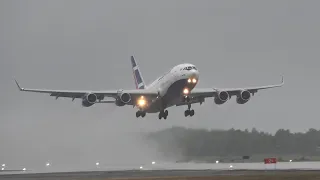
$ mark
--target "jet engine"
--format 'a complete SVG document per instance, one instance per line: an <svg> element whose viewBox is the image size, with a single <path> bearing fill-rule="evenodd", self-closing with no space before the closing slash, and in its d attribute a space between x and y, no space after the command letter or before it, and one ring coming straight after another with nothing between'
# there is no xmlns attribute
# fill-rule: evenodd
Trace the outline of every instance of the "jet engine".
<svg viewBox="0 0 320 180"><path fill-rule="evenodd" d="M214 101L215 103L220 105L221 104L225 103L229 98L229 93L225 91L220 91L220 93L219 91L217 95L214 99Z"/></svg>
<svg viewBox="0 0 320 180"><path fill-rule="evenodd" d="M82 102L82 106L86 107L90 107L91 106L96 102L97 98L96 94L90 93L86 94L84 97L83 95Z"/></svg>
<svg viewBox="0 0 320 180"><path fill-rule="evenodd" d="M121 93L120 96L119 95L121 101L126 104L130 102L131 100L131 95L128 93Z"/></svg>
<svg viewBox="0 0 320 180"><path fill-rule="evenodd" d="M120 91L119 90L118 96L115 101L115 104L118 106L123 106L131 101L131 95L128 93L123 93Z"/></svg>
<svg viewBox="0 0 320 180"><path fill-rule="evenodd" d="M123 89L119 89L117 92L117 96L115 102L116 106L123 106L131 101L131 95L129 93L125 93L124 94Z"/></svg>
<svg viewBox="0 0 320 180"><path fill-rule="evenodd" d="M245 90L241 91L239 95L238 95L236 100L238 104L244 104L249 101L251 97L251 93L249 91Z"/></svg>
<svg viewBox="0 0 320 180"><path fill-rule="evenodd" d="M118 106L123 106L126 104L119 98L121 97L117 97L115 101L115 105Z"/></svg>

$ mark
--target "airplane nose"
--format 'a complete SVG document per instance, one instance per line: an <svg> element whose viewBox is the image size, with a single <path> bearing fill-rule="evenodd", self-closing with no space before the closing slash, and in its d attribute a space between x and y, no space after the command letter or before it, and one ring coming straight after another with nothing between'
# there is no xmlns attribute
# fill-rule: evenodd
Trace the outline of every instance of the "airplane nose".
<svg viewBox="0 0 320 180"><path fill-rule="evenodd" d="M192 84L198 83L197 82L199 78L199 74L197 70L191 70L191 72L190 70L188 74L189 78L189 79L188 83L190 80L190 84L192 81Z"/></svg>
<svg viewBox="0 0 320 180"><path fill-rule="evenodd" d="M198 80L199 76L199 72L196 70L192 70L191 75L193 77L197 78Z"/></svg>

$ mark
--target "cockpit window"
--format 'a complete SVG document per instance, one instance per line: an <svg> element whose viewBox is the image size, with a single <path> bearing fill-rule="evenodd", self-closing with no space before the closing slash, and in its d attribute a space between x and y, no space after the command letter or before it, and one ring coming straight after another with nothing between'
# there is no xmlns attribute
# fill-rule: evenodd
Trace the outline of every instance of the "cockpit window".
<svg viewBox="0 0 320 180"><path fill-rule="evenodd" d="M185 70L190 70L195 69L196 70L198 69L194 66L189 66L182 69Z"/></svg>

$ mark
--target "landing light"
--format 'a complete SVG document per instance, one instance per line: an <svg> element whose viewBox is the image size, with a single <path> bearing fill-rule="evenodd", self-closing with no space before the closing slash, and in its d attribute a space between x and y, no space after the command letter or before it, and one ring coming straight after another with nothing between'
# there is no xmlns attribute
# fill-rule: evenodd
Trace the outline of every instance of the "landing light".
<svg viewBox="0 0 320 180"><path fill-rule="evenodd" d="M195 83L197 82L197 79L193 78L195 79L192 79L192 82Z"/></svg>
<svg viewBox="0 0 320 180"><path fill-rule="evenodd" d="M138 98L138 106L142 107L146 105L147 103L143 96L141 96L139 100Z"/></svg>
<svg viewBox="0 0 320 180"><path fill-rule="evenodd" d="M188 83L191 83L191 79L188 79Z"/></svg>
<svg viewBox="0 0 320 180"><path fill-rule="evenodd" d="M184 94L188 94L189 93L189 89L187 88L186 87L183 91Z"/></svg>
<svg viewBox="0 0 320 180"><path fill-rule="evenodd" d="M146 100L142 99L141 98L138 102L139 106L143 106L146 105Z"/></svg>

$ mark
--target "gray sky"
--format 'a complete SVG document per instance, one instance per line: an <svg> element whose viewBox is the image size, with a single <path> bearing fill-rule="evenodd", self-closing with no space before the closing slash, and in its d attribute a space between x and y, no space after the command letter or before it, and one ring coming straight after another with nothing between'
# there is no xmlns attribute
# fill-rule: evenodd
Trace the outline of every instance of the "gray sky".
<svg viewBox="0 0 320 180"><path fill-rule="evenodd" d="M71 0L67 1L57 0L53 1L39 0L20 1L2 0L0 4L0 81L1 85L0 104L1 119L0 132L1 149L0 160L13 164L24 164L32 160L36 164L50 158L66 164L74 160L86 163L99 158L114 163L129 157L131 162L138 162L143 156L147 159L155 156L153 148L134 139L131 133L157 130L173 126L222 129L237 128L243 129L255 127L259 130L274 132L280 128L287 128L293 131L303 131L320 126L317 109L319 100L319 74L320 22L319 1L272 0L266 1L206 1L202 0L192 1L175 1L169 0L155 1L139 0L131 1ZM285 86L282 88L258 92L246 105L237 105L234 98L223 106L216 106L210 98L202 106L194 105L196 115L192 118L185 118L183 114L186 107L170 108L168 120L159 122L156 114L149 114L143 119L135 119L135 109L129 106L120 108L113 105L96 105L89 108L82 108L80 100L73 102L69 99L57 99L41 94L26 93L18 92L13 80L15 76L24 87L35 88L96 90L126 88L135 88L129 60L130 55L135 55L145 80L150 82L176 64L187 62L195 64L201 73L198 87L242 87L280 83L281 75L285 76Z"/></svg>

